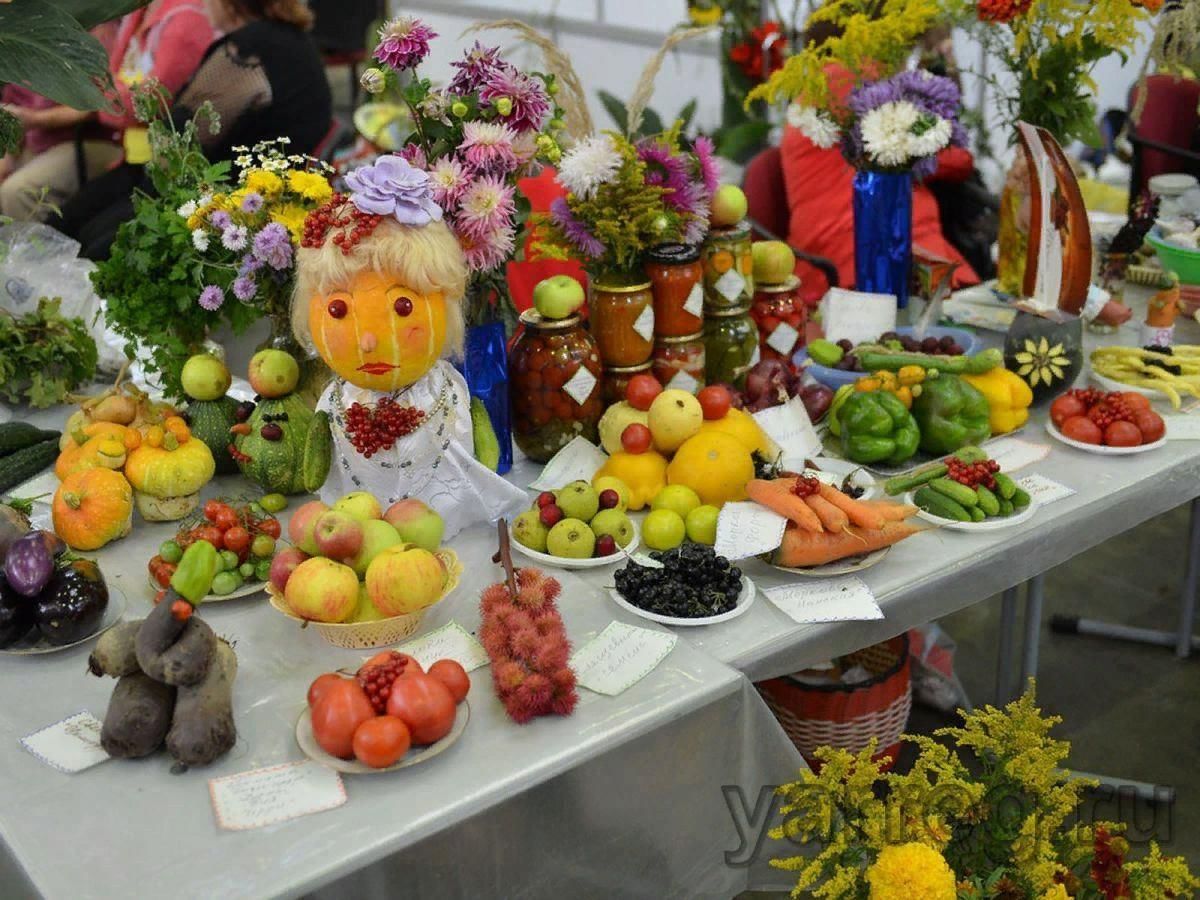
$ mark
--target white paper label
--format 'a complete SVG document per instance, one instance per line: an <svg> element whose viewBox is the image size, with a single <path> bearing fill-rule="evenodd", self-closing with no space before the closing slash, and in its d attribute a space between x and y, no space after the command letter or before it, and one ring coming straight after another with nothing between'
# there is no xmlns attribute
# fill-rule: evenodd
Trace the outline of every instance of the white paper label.
<svg viewBox="0 0 1200 900"><path fill-rule="evenodd" d="M632 561L641 566L660 569L664 567L663 563L653 559L649 555L642 553L637 553L630 556Z"/></svg>
<svg viewBox="0 0 1200 900"><path fill-rule="evenodd" d="M686 371L681 369L670 379L666 387L670 389L679 389L691 393L695 393L699 386L699 382Z"/></svg>
<svg viewBox="0 0 1200 900"><path fill-rule="evenodd" d="M398 650L413 657L426 669L435 662L442 659L451 659L457 661L468 672L487 664L489 659L484 649L476 639L454 620L421 637L400 646Z"/></svg>
<svg viewBox="0 0 1200 900"><path fill-rule="evenodd" d="M896 329L897 301L895 296L850 291L838 288L830 288L823 301L823 322L825 338L835 343L843 339L849 340L853 344L876 341L881 334Z"/></svg>
<svg viewBox="0 0 1200 900"><path fill-rule="evenodd" d="M745 286L745 277L735 269L728 269L714 284L715 290L730 303L736 301L741 295Z"/></svg>
<svg viewBox="0 0 1200 900"><path fill-rule="evenodd" d="M1051 450L1047 444L1034 443L1013 437L1001 437L985 444L983 448L993 460L999 463L1002 472L1010 473L1045 458Z"/></svg>
<svg viewBox="0 0 1200 900"><path fill-rule="evenodd" d="M1017 484L1042 506L1070 496L1076 493L1074 489L1037 473L1032 473L1017 480Z"/></svg>
<svg viewBox="0 0 1200 900"><path fill-rule="evenodd" d="M885 618L869 587L855 575L809 581L764 589L764 593L774 605L796 622L802 624L822 622L876 620Z"/></svg>
<svg viewBox="0 0 1200 900"><path fill-rule="evenodd" d="M59 771L70 774L79 772L110 759L109 755L100 744L101 721L87 711L82 711L21 739L20 743L25 749L46 764Z"/></svg>
<svg viewBox="0 0 1200 900"><path fill-rule="evenodd" d="M698 281L691 290L683 306L684 311L696 317L701 317L703 310L703 288L701 282Z"/></svg>
<svg viewBox="0 0 1200 900"><path fill-rule="evenodd" d="M790 356L799 337L799 332L789 324L781 321L767 339L767 345L782 355Z"/></svg>
<svg viewBox="0 0 1200 900"><path fill-rule="evenodd" d="M1175 328L1174 324L1164 327L1148 325L1144 323L1141 326L1141 336L1139 342L1140 346L1152 346L1157 347L1172 346L1174 341Z"/></svg>
<svg viewBox="0 0 1200 900"><path fill-rule="evenodd" d="M540 491L558 489L573 481L582 480L590 481L597 470L607 461L607 457L602 450L584 438L577 435L547 462L537 479L528 486L532 489Z"/></svg>
<svg viewBox="0 0 1200 900"><path fill-rule="evenodd" d="M655 317L652 305L647 304L634 322L633 328L637 334L647 341L651 340L654 333Z"/></svg>
<svg viewBox="0 0 1200 900"><path fill-rule="evenodd" d="M1166 439L1171 440L1200 440L1200 416L1182 415L1172 415L1164 417L1166 425Z"/></svg>
<svg viewBox="0 0 1200 900"><path fill-rule="evenodd" d="M574 375L564 384L563 389L577 404L582 405L588 400L596 386L598 380L585 366L581 364Z"/></svg>
<svg viewBox="0 0 1200 900"><path fill-rule="evenodd" d="M645 677L671 652L677 641L677 635L647 629L613 621L598 635L570 656L569 663L580 685L594 692L611 696L619 695Z"/></svg>
<svg viewBox="0 0 1200 900"><path fill-rule="evenodd" d="M739 560L757 556L774 550L780 547L788 519L751 501L725 503L719 514L715 547L716 554L731 560Z"/></svg>
<svg viewBox="0 0 1200 900"><path fill-rule="evenodd" d="M305 760L209 780L210 796L218 824L226 830L248 830L335 808L344 804L348 800L340 774L313 761Z"/></svg>
<svg viewBox="0 0 1200 900"><path fill-rule="evenodd" d="M755 420L767 435L781 448L783 466L794 468L803 466L805 459L820 454L822 447L822 442L810 420L801 398L797 395L783 405L769 408L753 414Z"/></svg>

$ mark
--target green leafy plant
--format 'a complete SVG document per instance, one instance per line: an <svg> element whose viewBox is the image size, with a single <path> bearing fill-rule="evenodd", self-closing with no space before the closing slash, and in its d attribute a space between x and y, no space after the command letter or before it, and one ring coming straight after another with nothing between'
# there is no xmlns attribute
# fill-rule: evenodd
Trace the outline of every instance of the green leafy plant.
<svg viewBox="0 0 1200 900"><path fill-rule="evenodd" d="M70 391L94 379L98 358L97 347L82 319L60 314L61 300L41 298L34 310L19 316L0 308L0 398L16 403L25 402L40 408L62 403Z"/></svg>
<svg viewBox="0 0 1200 900"><path fill-rule="evenodd" d="M626 104L610 92L601 89L596 92L602 104L621 133L628 134L629 116ZM652 108L643 109L641 122L635 133L630 135L634 140L661 133L667 130L662 117ZM680 133L688 134L697 109L697 101L694 97L686 103L672 120L679 123Z"/></svg>

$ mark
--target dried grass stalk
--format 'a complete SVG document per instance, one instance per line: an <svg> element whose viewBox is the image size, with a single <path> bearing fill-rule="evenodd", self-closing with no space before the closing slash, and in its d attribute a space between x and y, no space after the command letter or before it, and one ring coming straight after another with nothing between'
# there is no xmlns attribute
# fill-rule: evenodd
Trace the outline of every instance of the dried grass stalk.
<svg viewBox="0 0 1200 900"><path fill-rule="evenodd" d="M627 133L632 136L637 133L641 125L644 113L654 92L655 81L667 54L679 44L715 30L715 24L676 30L668 35L662 45L646 65L629 101L627 108Z"/></svg>

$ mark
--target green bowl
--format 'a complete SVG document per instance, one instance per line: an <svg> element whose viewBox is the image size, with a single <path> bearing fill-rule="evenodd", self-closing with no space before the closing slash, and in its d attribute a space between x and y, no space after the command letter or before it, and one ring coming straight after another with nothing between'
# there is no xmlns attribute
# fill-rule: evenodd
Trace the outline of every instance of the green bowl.
<svg viewBox="0 0 1200 900"><path fill-rule="evenodd" d="M1176 275L1182 284L1200 284L1200 250L1193 250L1165 242L1155 228L1147 237L1147 241L1155 250L1165 270Z"/></svg>

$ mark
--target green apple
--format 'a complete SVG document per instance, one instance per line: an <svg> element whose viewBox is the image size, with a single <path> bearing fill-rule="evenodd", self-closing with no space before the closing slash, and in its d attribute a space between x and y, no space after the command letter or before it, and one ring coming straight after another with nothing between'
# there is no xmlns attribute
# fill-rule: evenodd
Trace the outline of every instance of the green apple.
<svg viewBox="0 0 1200 900"><path fill-rule="evenodd" d="M346 561L360 578L364 577L371 562L385 549L404 542L394 527L387 522L379 519L371 519L362 522L363 539L359 551Z"/></svg>
<svg viewBox="0 0 1200 900"><path fill-rule="evenodd" d="M540 509L535 508L527 510L516 517L513 521L512 531L514 539L525 547L536 552L544 553L547 549L547 539L550 529L540 521Z"/></svg>
<svg viewBox="0 0 1200 900"><path fill-rule="evenodd" d="M746 217L748 209L748 202L746 196L739 186L728 184L718 186L712 201L710 219L712 225L720 227L729 226L736 224Z"/></svg>
<svg viewBox="0 0 1200 900"><path fill-rule="evenodd" d="M585 522L574 518L567 518L560 521L551 528L547 537L547 550L551 555L564 558L582 559L589 558L594 554L595 534Z"/></svg>
<svg viewBox="0 0 1200 900"><path fill-rule="evenodd" d="M348 621L357 623L364 622L378 621L385 618L368 596L365 584L359 584L358 600L356 606Z"/></svg>
<svg viewBox="0 0 1200 900"><path fill-rule="evenodd" d="M653 550L666 551L679 546L686 537L686 527L683 518L675 511L668 509L652 510L646 517L642 526L642 535L647 547Z"/></svg>
<svg viewBox="0 0 1200 900"><path fill-rule="evenodd" d="M756 284L775 285L785 283L793 273L795 265L795 256L791 248L784 241L759 241L752 244L753 271Z"/></svg>
<svg viewBox="0 0 1200 900"><path fill-rule="evenodd" d="M606 490L613 490L618 494L619 502L615 508L624 512L629 508L630 490L624 481L614 476L602 476L594 480L593 484L598 496Z"/></svg>
<svg viewBox="0 0 1200 900"><path fill-rule="evenodd" d="M693 489L685 485L679 484L667 485L659 491L651 501L651 510L666 509L674 511L684 520L689 513L701 505L701 499Z"/></svg>
<svg viewBox="0 0 1200 900"><path fill-rule="evenodd" d="M209 353L202 353L191 356L186 362L181 372L181 381L184 391L190 398L200 401L210 401L219 399L224 396L231 383L231 375L223 361Z"/></svg>
<svg viewBox="0 0 1200 900"><path fill-rule="evenodd" d="M255 392L265 398L279 398L291 393L297 386L300 374L297 360L286 352L278 349L265 349L257 352L251 359L249 364L248 379Z"/></svg>
<svg viewBox="0 0 1200 900"><path fill-rule="evenodd" d="M444 521L437 513L420 500L413 498L409 498L392 505L384 515L385 520L396 529L403 541L413 544L432 553L440 546L444 530Z"/></svg>
<svg viewBox="0 0 1200 900"><path fill-rule="evenodd" d="M633 526L627 514L618 507L599 511L589 524L597 538L606 535L611 535L619 547L625 547L632 541L634 534Z"/></svg>
<svg viewBox="0 0 1200 900"><path fill-rule="evenodd" d="M533 293L533 305L543 318L557 320L568 317L581 307L585 300L584 290L579 281L565 274L558 274L542 280L535 287Z"/></svg>
<svg viewBox="0 0 1200 900"><path fill-rule="evenodd" d="M332 509L345 513L360 521L379 520L383 518L383 512L381 506L376 498L368 492L358 491L346 494L333 504Z"/></svg>
<svg viewBox="0 0 1200 900"><path fill-rule="evenodd" d="M564 518L574 518L587 523L595 516L599 508L599 498L598 491L586 481L578 480L568 484L555 492L557 504L562 511Z"/></svg>
<svg viewBox="0 0 1200 900"><path fill-rule="evenodd" d="M720 510L716 507L711 505L701 505L691 510L685 517L685 525L687 538L694 542L711 546L715 544L717 529L717 524Z"/></svg>

